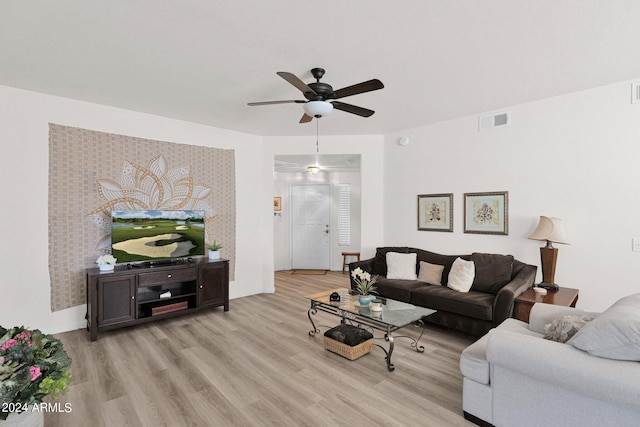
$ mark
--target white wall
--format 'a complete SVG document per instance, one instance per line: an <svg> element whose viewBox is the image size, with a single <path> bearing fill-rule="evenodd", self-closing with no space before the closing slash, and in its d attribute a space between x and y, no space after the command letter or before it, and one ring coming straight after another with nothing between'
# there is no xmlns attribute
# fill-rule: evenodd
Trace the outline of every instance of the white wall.
<svg viewBox="0 0 640 427"><path fill-rule="evenodd" d="M578 306L590 310L603 310L619 298L639 291L640 252L631 252L631 239L640 235L640 106L630 104L630 81L509 108L512 126L479 133L477 115L388 135L385 139L385 200L384 245L407 245L447 254L463 254L475 251L513 254L516 258L539 267L538 281L541 281L539 247L544 243L527 239L536 227L539 215L554 216L564 219L570 245L555 245L559 248L556 281L559 285L581 289ZM463 234L463 192L509 191L509 236ZM454 193L454 233L417 231L417 194ZM406 135L412 142L406 147L399 146L396 139Z"/></svg>
<svg viewBox="0 0 640 427"><path fill-rule="evenodd" d="M274 215L274 262L276 270L288 270L292 268L290 247L291 225L291 186L295 184L330 184L332 194L332 233L330 269L334 271L342 269L343 258L341 254L344 251L360 251L361 221L361 190L360 173L352 172L329 172L319 171L317 174L280 172L274 172L274 196L282 197L282 211ZM338 184L350 184L351 202L351 246L338 246L338 223L339 191Z"/></svg>
<svg viewBox="0 0 640 427"><path fill-rule="evenodd" d="M50 288L48 266L48 122L100 131L173 142L215 147L235 150L236 184L236 260L235 281L230 284L230 298L273 291L273 245L271 239L260 231L272 228L272 199L261 198L256 204L256 194L271 195L272 168L264 169L262 142L261 137L175 120L0 86L0 156L2 163L0 178L2 185L0 232L0 265L3 271L0 286L0 326L23 325L50 333L84 327L85 305L52 313L50 309ZM269 177L269 185L265 186L265 175Z"/></svg>
<svg viewBox="0 0 640 427"><path fill-rule="evenodd" d="M384 138L380 136L321 136L319 144L321 155L328 154L361 154L360 190L361 204L360 202L361 215L360 230L355 231L355 237L359 236L360 250L364 256L372 256L375 252L375 247L383 245L383 198L382 191L384 178L383 173L383 158ZM288 192L288 183L277 179L273 170L274 156L292 154L316 154L316 136L311 137L264 137L265 150L264 169L271 168L272 172L270 179L272 186L267 196L272 204L272 196L284 196L284 192ZM275 268L282 269L289 268L289 262L284 258L288 257L288 240L277 238L276 243L276 250L287 255L277 255L278 260ZM271 228L271 238L275 230L288 233L285 219L274 217L275 222ZM338 270L342 267L341 247L333 250L332 269ZM351 182L355 182L354 177L350 177ZM284 210L288 209L285 203Z"/></svg>

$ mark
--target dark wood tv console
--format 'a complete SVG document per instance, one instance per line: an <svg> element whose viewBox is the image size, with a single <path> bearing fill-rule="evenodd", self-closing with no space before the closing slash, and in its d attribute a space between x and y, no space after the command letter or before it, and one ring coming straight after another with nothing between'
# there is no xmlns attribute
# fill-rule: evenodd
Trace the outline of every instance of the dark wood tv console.
<svg viewBox="0 0 640 427"><path fill-rule="evenodd" d="M87 324L91 341L97 340L98 331L113 329L162 319L213 307L223 306L225 311L229 311L229 261L224 259L212 261L203 258L163 265L120 265L110 272L100 272L98 268L86 268Z"/></svg>

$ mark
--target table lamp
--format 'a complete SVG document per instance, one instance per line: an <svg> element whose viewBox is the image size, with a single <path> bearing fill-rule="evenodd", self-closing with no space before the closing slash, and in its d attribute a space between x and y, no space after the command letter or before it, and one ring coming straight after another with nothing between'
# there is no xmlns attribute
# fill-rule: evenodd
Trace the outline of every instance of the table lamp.
<svg viewBox="0 0 640 427"><path fill-rule="evenodd" d="M546 246L540 248L541 259L543 278L543 283L536 285L545 289L556 290L560 287L555 284L554 280L556 268L558 249L553 247L552 243L568 244L567 240L564 233L563 220L559 218L551 218L544 216L540 216L539 224L533 234L529 236L529 239L546 241Z"/></svg>

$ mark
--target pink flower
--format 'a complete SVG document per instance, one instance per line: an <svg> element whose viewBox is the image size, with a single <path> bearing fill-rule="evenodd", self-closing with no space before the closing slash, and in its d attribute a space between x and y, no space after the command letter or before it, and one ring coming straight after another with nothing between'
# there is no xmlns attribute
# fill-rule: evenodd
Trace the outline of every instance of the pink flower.
<svg viewBox="0 0 640 427"><path fill-rule="evenodd" d="M31 338L31 334L28 332L23 332L16 335L15 338L21 340L27 340Z"/></svg>
<svg viewBox="0 0 640 427"><path fill-rule="evenodd" d="M31 381L35 381L38 377L42 375L40 368L36 366L31 366L29 370L30 370L31 376L32 376Z"/></svg>
<svg viewBox="0 0 640 427"><path fill-rule="evenodd" d="M0 346L0 350L5 350L17 344L18 342L18 341L14 339L10 339L8 340Z"/></svg>

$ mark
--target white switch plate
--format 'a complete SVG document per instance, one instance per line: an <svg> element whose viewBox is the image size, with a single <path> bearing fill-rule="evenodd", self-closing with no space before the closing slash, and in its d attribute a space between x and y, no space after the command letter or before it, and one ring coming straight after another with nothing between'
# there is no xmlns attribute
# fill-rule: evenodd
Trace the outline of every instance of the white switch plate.
<svg viewBox="0 0 640 427"><path fill-rule="evenodd" d="M632 251L640 252L640 238L632 238Z"/></svg>

